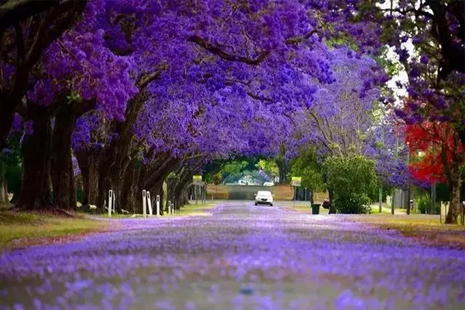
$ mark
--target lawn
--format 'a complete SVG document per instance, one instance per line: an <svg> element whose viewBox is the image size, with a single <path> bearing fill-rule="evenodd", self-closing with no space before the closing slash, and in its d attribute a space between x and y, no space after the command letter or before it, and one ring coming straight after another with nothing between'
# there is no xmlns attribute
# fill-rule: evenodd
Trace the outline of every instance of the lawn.
<svg viewBox="0 0 465 310"><path fill-rule="evenodd" d="M441 246L447 246L461 248L465 249L465 227L460 225L447 225L440 223L439 215L423 215L417 214L407 215L374 214L370 215L353 215L348 218L350 220L378 227L382 229L389 230L394 229L400 232L405 236L415 238L421 243L426 244L431 244Z"/></svg>
<svg viewBox="0 0 465 310"><path fill-rule="evenodd" d="M210 202L195 204L195 202L191 202L190 204L185 206L180 209L182 210L177 210L176 215L177 216L207 216L211 214L207 211L211 209L212 209L216 206L216 202Z"/></svg>
<svg viewBox="0 0 465 310"><path fill-rule="evenodd" d="M107 228L108 223L101 221L97 221L77 216L73 218L57 216L48 214L20 213L18 212L0 211L0 250L8 248L20 247L28 245L33 245L55 243L74 239L88 233L103 231Z"/></svg>
<svg viewBox="0 0 465 310"><path fill-rule="evenodd" d="M386 230L396 230L400 232L406 237L415 238L419 243L431 245L442 246L465 249L465 227L460 225L447 225L440 223L439 215L425 215L417 214L405 215L405 209L395 209L395 215L390 214L391 211L389 207L383 207L382 213L379 213L379 205L372 205L372 214L360 215L345 215L349 220L380 228ZM294 206L284 206L285 209L292 210L308 214L311 214L311 208L307 205L298 205ZM320 214L328 214L328 210L320 207Z"/></svg>
<svg viewBox="0 0 465 310"><path fill-rule="evenodd" d="M390 206L386 206L386 204L383 204L381 212L383 214L391 214L391 208ZM379 204L371 204L372 214L379 214ZM396 213L394 214L406 214L406 209L403 209L395 208L394 212Z"/></svg>
<svg viewBox="0 0 465 310"><path fill-rule="evenodd" d="M302 205L297 203L295 206L295 207L292 205L285 205L284 208L288 210L292 210L304 213L311 214L312 212L312 210L309 204L305 205ZM329 213L329 210L324 208L320 206L319 214L326 215Z"/></svg>
<svg viewBox="0 0 465 310"><path fill-rule="evenodd" d="M190 202L190 204L182 207L181 210L176 210L174 217L181 216L206 216L210 215L209 210L214 208L218 204L214 202L208 202L195 204L195 202ZM112 214L111 218L116 219L142 218L143 218L143 214ZM96 215L92 215L92 217L99 218L108 218L108 214L98 214ZM172 217L172 215L168 215L166 211L160 219L166 219ZM152 218L157 216L153 215ZM147 212L147 217L149 217L148 214Z"/></svg>
<svg viewBox="0 0 465 310"><path fill-rule="evenodd" d="M306 213L311 213L311 208L309 204L303 205L298 202L295 207L287 205L283 207L289 210L293 210ZM375 205L371 205L372 210L372 214L379 214L379 205L377 204ZM382 214L391 214L391 209L392 208L383 206L382 209ZM396 208L395 210L395 214L405 214L407 210L403 209L400 209ZM324 208L320 206L320 214L328 214L329 210Z"/></svg>

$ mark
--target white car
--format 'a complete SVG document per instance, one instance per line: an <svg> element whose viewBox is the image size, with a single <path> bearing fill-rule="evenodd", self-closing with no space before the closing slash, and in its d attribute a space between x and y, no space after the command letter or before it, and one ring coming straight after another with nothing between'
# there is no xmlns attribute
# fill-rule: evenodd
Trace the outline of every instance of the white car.
<svg viewBox="0 0 465 310"><path fill-rule="evenodd" d="M268 204L271 206L273 206L273 196L271 192L269 191L258 191L256 195L255 193L255 205L264 204Z"/></svg>
<svg viewBox="0 0 465 310"><path fill-rule="evenodd" d="M264 181L263 186L274 186L275 185L274 182L265 182Z"/></svg>

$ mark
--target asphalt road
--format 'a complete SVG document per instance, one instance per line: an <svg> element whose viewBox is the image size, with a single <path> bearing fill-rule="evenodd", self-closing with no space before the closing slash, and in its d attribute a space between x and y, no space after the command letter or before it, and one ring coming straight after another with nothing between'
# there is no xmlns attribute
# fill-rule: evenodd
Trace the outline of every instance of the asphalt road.
<svg viewBox="0 0 465 310"><path fill-rule="evenodd" d="M255 206L250 202L220 204L210 216L164 219L138 219L118 220L124 225L118 231L90 236L80 241L63 245L42 246L9 252L0 256L0 309L211 309L300 309L305 310L318 309L465 309L465 252L417 245L412 239L406 239L391 231L380 231L348 221L346 217L302 214L277 207Z"/></svg>

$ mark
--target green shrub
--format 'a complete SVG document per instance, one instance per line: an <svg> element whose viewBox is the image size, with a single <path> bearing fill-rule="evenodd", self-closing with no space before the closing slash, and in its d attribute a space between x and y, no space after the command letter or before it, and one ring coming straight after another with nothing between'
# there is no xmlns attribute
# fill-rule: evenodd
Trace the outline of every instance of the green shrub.
<svg viewBox="0 0 465 310"><path fill-rule="evenodd" d="M360 214L371 213L370 200L367 195L361 194L354 194L349 195L335 198L334 203L338 212L344 214Z"/></svg>
<svg viewBox="0 0 465 310"><path fill-rule="evenodd" d="M429 195L422 195L417 198L417 203L418 211L423 214L425 214L427 211L429 215L431 212L431 199ZM433 210L433 214L439 214L440 212L440 202L438 201L436 202L436 206Z"/></svg>
<svg viewBox="0 0 465 310"><path fill-rule="evenodd" d="M334 201L334 205L339 213L368 213L370 202L369 194L373 192L376 188L376 175L373 161L369 160L362 156L353 156L349 157L331 157L325 160L323 165L328 188L333 192Z"/></svg>

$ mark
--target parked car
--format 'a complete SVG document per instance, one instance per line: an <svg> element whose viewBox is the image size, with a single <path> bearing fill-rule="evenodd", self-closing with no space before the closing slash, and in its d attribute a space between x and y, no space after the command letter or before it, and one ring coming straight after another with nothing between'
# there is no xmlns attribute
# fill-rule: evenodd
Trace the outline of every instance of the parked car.
<svg viewBox="0 0 465 310"><path fill-rule="evenodd" d="M255 205L263 204L267 204L271 206L273 206L273 196L271 192L269 191L258 191L256 195L255 193Z"/></svg>
<svg viewBox="0 0 465 310"><path fill-rule="evenodd" d="M274 186L275 185L274 182L265 182L264 181L263 186Z"/></svg>

